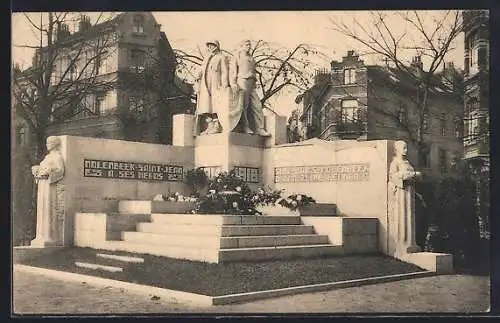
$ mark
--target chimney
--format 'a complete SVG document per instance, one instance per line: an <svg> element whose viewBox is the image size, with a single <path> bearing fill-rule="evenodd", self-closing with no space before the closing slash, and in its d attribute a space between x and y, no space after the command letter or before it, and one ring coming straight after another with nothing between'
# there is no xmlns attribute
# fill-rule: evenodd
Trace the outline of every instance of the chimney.
<svg viewBox="0 0 500 323"><path fill-rule="evenodd" d="M59 22L58 21L57 30L55 34L56 35L55 39L56 41L60 41L66 39L69 35L70 37L70 32L67 24Z"/></svg>
<svg viewBox="0 0 500 323"><path fill-rule="evenodd" d="M422 76L423 68L423 63L421 60L421 56L419 55L412 57L412 63L411 61L410 67L413 69L416 76L420 77Z"/></svg>
<svg viewBox="0 0 500 323"><path fill-rule="evenodd" d="M90 21L90 17L86 15L81 15L79 23L79 27L78 32L84 32L90 29L91 25Z"/></svg>

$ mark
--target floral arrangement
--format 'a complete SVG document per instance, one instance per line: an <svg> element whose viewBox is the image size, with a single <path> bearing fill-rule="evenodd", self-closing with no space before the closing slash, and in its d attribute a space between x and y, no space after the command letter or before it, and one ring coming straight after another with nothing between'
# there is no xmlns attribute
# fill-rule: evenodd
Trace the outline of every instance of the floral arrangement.
<svg viewBox="0 0 500 323"><path fill-rule="evenodd" d="M198 198L194 196L184 196L178 192L174 192L176 193L167 194L169 195L157 194L153 199L153 201L163 201L182 202L195 202L199 199Z"/></svg>
<svg viewBox="0 0 500 323"><path fill-rule="evenodd" d="M284 190L269 190L267 191L261 188L257 192L252 198L257 206L261 205L270 206L274 205L275 206L279 205L294 210L298 209L299 207L307 205L316 201L313 198L304 194L294 194L290 195L286 198L282 196Z"/></svg>
<svg viewBox="0 0 500 323"><path fill-rule="evenodd" d="M196 207L192 213L211 214L224 214L247 215L253 215L259 213L255 208L255 204L252 199L252 192L246 183L233 171L228 172L222 172L208 181L208 190L207 194L199 199Z"/></svg>
<svg viewBox="0 0 500 323"><path fill-rule="evenodd" d="M315 200L311 197L304 194L294 194L290 195L286 198L281 198L275 202L280 205L288 208L292 210L294 210L298 209L298 208L315 202Z"/></svg>
<svg viewBox="0 0 500 323"><path fill-rule="evenodd" d="M294 211L300 207L316 201L312 198L304 194L293 194L283 198L283 190L276 190L259 188L257 191L252 191L246 182L233 171L229 172L222 172L208 181L206 194L197 199L197 203L196 208L191 212L197 214L222 214L245 215L252 215L263 214L259 210L259 206L279 206L288 208Z"/></svg>

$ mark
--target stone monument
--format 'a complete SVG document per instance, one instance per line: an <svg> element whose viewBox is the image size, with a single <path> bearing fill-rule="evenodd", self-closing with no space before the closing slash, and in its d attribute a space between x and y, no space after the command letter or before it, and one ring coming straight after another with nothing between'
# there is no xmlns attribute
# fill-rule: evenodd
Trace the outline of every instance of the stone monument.
<svg viewBox="0 0 500 323"><path fill-rule="evenodd" d="M50 246L55 246L63 244L64 216L65 218L64 203L64 186L59 183L64 177L65 167L63 158L60 152L61 140L57 137L52 136L47 138L46 144L48 153L40 164L32 167L32 173L38 186L37 201L37 214L36 235L35 239L31 241L31 246L41 247Z"/></svg>
<svg viewBox="0 0 500 323"><path fill-rule="evenodd" d="M420 172L415 171L407 159L407 144L403 141L398 141L394 143L395 151L395 155L390 163L388 181L388 208L391 225L394 231L395 245L395 252L396 256L401 256L410 253L420 252L420 248L416 245L415 236L415 193L414 186L415 180L421 176Z"/></svg>

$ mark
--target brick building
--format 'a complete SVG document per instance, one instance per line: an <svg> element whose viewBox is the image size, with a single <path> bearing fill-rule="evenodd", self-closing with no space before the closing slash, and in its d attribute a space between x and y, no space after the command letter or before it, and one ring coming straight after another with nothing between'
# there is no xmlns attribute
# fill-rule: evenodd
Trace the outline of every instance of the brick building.
<svg viewBox="0 0 500 323"><path fill-rule="evenodd" d="M303 109L300 120L308 129L307 138L316 137L327 140L357 139L355 140L398 139L407 141L409 146L409 159L425 171L436 174L448 172L453 159L460 158L462 154L462 130L463 106L459 81L460 73L449 63L440 75L435 75L429 94L428 104L423 119L424 140L427 147L418 158L416 143L410 138L416 138L419 121L417 106L419 91L414 78L409 75L389 66L366 65L354 51L348 51L341 61L331 61L331 71L318 71L315 77L314 86L306 92L303 98ZM411 65L411 70L415 73L422 73L422 63L419 57L415 57Z"/></svg>

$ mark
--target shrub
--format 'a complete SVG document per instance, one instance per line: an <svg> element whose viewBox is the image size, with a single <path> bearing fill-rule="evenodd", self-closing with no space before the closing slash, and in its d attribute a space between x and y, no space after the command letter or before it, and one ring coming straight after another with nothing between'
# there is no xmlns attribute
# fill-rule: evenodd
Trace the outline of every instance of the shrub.
<svg viewBox="0 0 500 323"><path fill-rule="evenodd" d="M424 245L426 251L451 253L454 257L456 267L468 266L477 261L477 252L481 244L480 239L478 221L475 205L475 194L474 183L469 176L455 177L449 176L434 180L424 181L416 184L416 191L422 195L425 205L417 201L416 207L417 241L420 245Z"/></svg>

